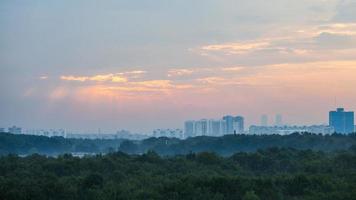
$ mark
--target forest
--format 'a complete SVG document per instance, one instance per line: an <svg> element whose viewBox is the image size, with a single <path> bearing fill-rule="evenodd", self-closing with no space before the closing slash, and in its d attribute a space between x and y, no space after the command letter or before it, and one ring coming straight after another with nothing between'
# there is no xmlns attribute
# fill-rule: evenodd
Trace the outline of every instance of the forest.
<svg viewBox="0 0 356 200"><path fill-rule="evenodd" d="M141 141L130 141L126 140L121 143L119 150L126 153L133 154L141 154L151 150L155 151L160 155L172 155L205 152L214 152L220 155L229 156L237 152L254 152L259 149L263 149L275 147L286 148L293 148L303 150L311 149L317 151L327 151L345 150L356 144L356 134L345 135L339 134L326 135L306 133L296 133L289 135L227 135L220 137L211 137L203 136L190 138L183 140L162 137L160 138L151 138Z"/></svg>
<svg viewBox="0 0 356 200"><path fill-rule="evenodd" d="M118 140L97 140L67 139L60 137L51 138L40 136L16 135L0 133L0 199L7 200L55 200L64 199L68 200L125 199L130 200L141 199L164 200L168 199L269 200L356 200L356 134L347 135L335 134L326 136L307 133L297 133L285 136L275 135L262 136L248 135L228 135L221 137L198 137L181 140L173 138L151 138L140 141ZM78 151L94 153L83 157L77 157L73 153Z"/></svg>
<svg viewBox="0 0 356 200"><path fill-rule="evenodd" d="M35 153L45 155L51 155L53 156L68 153L82 152L89 153L105 153L114 151L118 149L122 140L120 139L107 140L101 139L92 140L88 139L66 139L62 137L48 137L44 136L22 135L18 135L7 133L0 133L0 155L12 154L25 155L29 155Z"/></svg>
<svg viewBox="0 0 356 200"><path fill-rule="evenodd" d="M356 143L356 134L344 135L340 134L326 135L322 135L306 133L296 133L289 135L227 135L220 137L212 137L204 136L189 138L182 140L174 138L168 138L164 137L158 138L149 138L141 141L123 140L122 139L108 140L71 139L60 137L53 137L22 135L17 135L6 133L0 133L0 155L12 154L27 155L35 153L43 155L50 155L54 156L67 153L83 152L86 153L106 153L115 151L119 151L130 154L142 154L148 151L154 151L160 155L165 156L183 155L191 153L208 152L214 152L219 155L226 156L230 156L237 152L255 152L259 149L264 149L273 147L286 148L293 148L301 150L311 149L317 151L324 151L326 152L340 150L346 150Z"/></svg>
<svg viewBox="0 0 356 200"><path fill-rule="evenodd" d="M243 152L238 152L228 157L222 157L213 152L191 153L185 155L165 156L160 156L152 150L140 155L131 155L120 152L109 153L105 155L87 156L80 158L67 154L56 157L49 157L36 154L25 157L19 157L12 154L0 157L0 199L9 200L23 200L28 199L49 200L64 199L68 200L81 199L85 200L108 199L146 199L213 199L220 200L224 199L243 200L351 200L356 199L356 145L347 150L328 152L305 150L299 150L291 148L270 148L249 153Z"/></svg>

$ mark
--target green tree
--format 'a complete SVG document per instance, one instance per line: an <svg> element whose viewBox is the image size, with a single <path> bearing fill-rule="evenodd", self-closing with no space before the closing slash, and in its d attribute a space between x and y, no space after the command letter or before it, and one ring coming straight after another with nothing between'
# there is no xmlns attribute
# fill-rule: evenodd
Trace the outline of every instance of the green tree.
<svg viewBox="0 0 356 200"><path fill-rule="evenodd" d="M247 191L243 197L242 200L260 200L260 198L256 195L254 191Z"/></svg>

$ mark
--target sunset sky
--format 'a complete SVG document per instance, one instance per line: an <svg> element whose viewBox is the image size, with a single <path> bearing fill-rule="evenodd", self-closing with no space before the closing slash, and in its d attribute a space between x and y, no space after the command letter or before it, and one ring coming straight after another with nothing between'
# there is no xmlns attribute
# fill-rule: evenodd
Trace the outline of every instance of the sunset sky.
<svg viewBox="0 0 356 200"><path fill-rule="evenodd" d="M282 114L285 122L289 124L326 124L329 110L341 106L348 110L356 110L356 0L135 0L109 0L105 1L83 0L0 0L0 128L16 125L28 128L65 128L75 131L95 131L99 128L105 132L126 129L137 132L149 133L156 128L183 128L184 119L219 118L226 114L245 116L247 125L259 123L260 116Z"/></svg>

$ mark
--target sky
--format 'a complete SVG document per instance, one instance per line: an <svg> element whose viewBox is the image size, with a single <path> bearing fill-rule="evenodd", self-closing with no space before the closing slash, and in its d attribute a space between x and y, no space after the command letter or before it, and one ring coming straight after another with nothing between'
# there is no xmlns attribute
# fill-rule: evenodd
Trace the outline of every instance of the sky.
<svg viewBox="0 0 356 200"><path fill-rule="evenodd" d="M0 128L16 125L28 128L64 128L75 131L94 131L100 128L104 133L124 129L148 134L157 128L182 128L185 120L207 118L219 118L227 114L244 116L247 125L258 124L261 115L268 114L271 120L277 114L281 114L287 124L327 124L328 111L340 107L356 111L356 0L350 0L141 0L61 0L0 0Z"/></svg>

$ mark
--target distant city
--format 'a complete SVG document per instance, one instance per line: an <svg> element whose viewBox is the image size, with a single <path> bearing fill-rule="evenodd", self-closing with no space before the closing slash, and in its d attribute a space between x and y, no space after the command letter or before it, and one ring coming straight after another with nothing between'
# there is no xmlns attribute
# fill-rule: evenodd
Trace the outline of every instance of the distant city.
<svg viewBox="0 0 356 200"><path fill-rule="evenodd" d="M139 140L151 137L164 137L184 139L189 137L206 136L218 137L223 135L236 134L263 135L270 135L275 134L282 135L286 135L298 132L300 133L305 132L326 135L335 133L348 134L355 132L356 128L354 121L354 111L347 111L343 108L338 108L334 111L329 111L329 125L294 126L284 124L282 114L276 114L274 121L270 125L268 115L262 114L259 125L251 125L246 131L245 126L245 120L243 116L234 116L228 115L224 116L220 119L212 119L188 120L184 122L184 128L168 129L156 129L150 134L144 134L132 133L126 130L121 130L111 134L106 134L100 133L100 128L97 133L75 133L68 131L65 129L51 129L47 130L43 129L32 129L24 130L20 127L14 126L7 128L0 128L0 132L6 132L14 134L36 135L39 136L72 138L89 139L124 139Z"/></svg>

